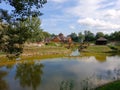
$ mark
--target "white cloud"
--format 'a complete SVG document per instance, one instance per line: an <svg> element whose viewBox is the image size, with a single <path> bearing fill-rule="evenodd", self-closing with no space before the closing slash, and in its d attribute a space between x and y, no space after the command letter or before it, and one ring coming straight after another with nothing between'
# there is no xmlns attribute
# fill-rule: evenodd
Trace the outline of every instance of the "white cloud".
<svg viewBox="0 0 120 90"><path fill-rule="evenodd" d="M120 19L120 10L110 9L112 10L108 10L105 14L105 15L107 18L116 20L117 18L117 20Z"/></svg>
<svg viewBox="0 0 120 90"><path fill-rule="evenodd" d="M48 0L48 3L50 2L50 4L47 4L49 7L47 7L47 10L48 16L45 17L47 25L45 26L49 31L48 25L53 27L49 27L53 29L50 30L60 29L63 30L64 33L66 29L67 30L71 29L70 31L66 31L67 32L65 33L72 32L71 30L74 30L76 32L81 32L88 29L89 30L93 31L93 33L99 32L101 31L106 33L110 32L109 33L120 30L120 0ZM45 14L47 15L46 13Z"/></svg>
<svg viewBox="0 0 120 90"><path fill-rule="evenodd" d="M67 13L75 17L78 17L78 22L75 23L79 23L81 25L88 27L88 30L91 26L91 29L96 29L94 30L108 32L111 30L112 32L112 30L117 31L120 29L120 7L119 9L120 4L120 0L106 1L108 0L78 0L77 3L78 4L72 7L67 8L65 11Z"/></svg>
<svg viewBox="0 0 120 90"><path fill-rule="evenodd" d="M74 25L70 25L69 28L72 29L76 29Z"/></svg>
<svg viewBox="0 0 120 90"><path fill-rule="evenodd" d="M77 3L76 1L77 5L66 9L66 12L71 14L72 11L72 15L74 15L80 17L88 17L88 14L90 18L91 17L94 15L96 16L97 13L96 10L99 9L100 6L99 3L104 0L79 0Z"/></svg>
<svg viewBox="0 0 120 90"><path fill-rule="evenodd" d="M120 29L120 25L109 22L97 19L87 18L83 19L79 19L78 22L79 24L88 26L97 28L98 29L103 29L101 30L105 29L103 30L107 29L109 30L110 29Z"/></svg>

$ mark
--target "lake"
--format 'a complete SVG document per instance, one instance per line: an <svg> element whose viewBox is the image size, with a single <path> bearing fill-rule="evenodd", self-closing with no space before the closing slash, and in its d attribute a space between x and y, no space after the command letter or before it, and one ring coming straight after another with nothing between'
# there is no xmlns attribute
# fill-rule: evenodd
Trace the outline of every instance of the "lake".
<svg viewBox="0 0 120 90"><path fill-rule="evenodd" d="M112 81L120 79L120 56L116 55L112 56L107 56L103 58L100 60L97 58L93 56L85 57L71 57L61 58L47 59L41 60L25 61L21 63L17 63L13 65L10 65L0 66L0 90L89 90L93 89L98 86Z"/></svg>

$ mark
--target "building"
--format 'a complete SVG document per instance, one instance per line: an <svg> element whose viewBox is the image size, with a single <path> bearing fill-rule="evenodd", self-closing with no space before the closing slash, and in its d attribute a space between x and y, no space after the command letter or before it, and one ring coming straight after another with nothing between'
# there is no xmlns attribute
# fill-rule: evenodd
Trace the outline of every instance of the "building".
<svg viewBox="0 0 120 90"><path fill-rule="evenodd" d="M56 42L61 42L61 38L60 40L59 36L54 36L51 41Z"/></svg>
<svg viewBox="0 0 120 90"><path fill-rule="evenodd" d="M72 42L72 41L71 37L66 37L61 33L58 35L54 36L51 40L51 41L56 42L62 42L63 43Z"/></svg>
<svg viewBox="0 0 120 90"><path fill-rule="evenodd" d="M103 38L105 37L101 37L96 40L96 45L106 45L107 43L107 39Z"/></svg>

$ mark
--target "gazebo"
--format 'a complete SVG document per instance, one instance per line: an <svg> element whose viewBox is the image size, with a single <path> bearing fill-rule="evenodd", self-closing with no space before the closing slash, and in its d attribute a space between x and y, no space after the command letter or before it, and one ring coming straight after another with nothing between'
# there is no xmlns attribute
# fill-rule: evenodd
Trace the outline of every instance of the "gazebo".
<svg viewBox="0 0 120 90"><path fill-rule="evenodd" d="M96 40L96 45L106 45L107 43L107 39L103 38L105 37L101 37Z"/></svg>

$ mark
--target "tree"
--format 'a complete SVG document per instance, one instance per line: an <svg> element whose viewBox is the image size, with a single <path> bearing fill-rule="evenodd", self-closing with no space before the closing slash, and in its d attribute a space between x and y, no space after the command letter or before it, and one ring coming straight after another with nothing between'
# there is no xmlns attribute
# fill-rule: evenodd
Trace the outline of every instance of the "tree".
<svg viewBox="0 0 120 90"><path fill-rule="evenodd" d="M30 30L31 36L28 41L33 42L37 42L42 41L45 37L43 30L42 28L41 30L40 24L41 26L41 22L39 18L37 17L31 17L30 19L30 16L25 22L24 20L23 25L28 27L29 32Z"/></svg>
<svg viewBox="0 0 120 90"><path fill-rule="evenodd" d="M23 26L21 26L18 24L14 25L7 25L7 26L2 28L1 30L0 28L0 49L4 52L5 52L8 57L18 56L22 53L23 49L23 45L28 38L30 37L30 33L27 27Z"/></svg>
<svg viewBox="0 0 120 90"><path fill-rule="evenodd" d="M110 40L115 41L120 41L120 31L115 31L115 32L110 34Z"/></svg>
<svg viewBox="0 0 120 90"><path fill-rule="evenodd" d="M81 32L79 33L78 34L78 42L83 42L85 38L85 37Z"/></svg>
<svg viewBox="0 0 120 90"><path fill-rule="evenodd" d="M35 16L33 17L37 16L42 15L42 14L39 9L44 6L42 5L48 2L46 1L48 0L0 0L2 2L0 3L5 2L7 2L5 3L15 8L14 9L13 11L12 9L12 14L10 14L14 17L18 17L16 19L22 20L28 18L26 17ZM5 10L5 7L4 8Z"/></svg>
<svg viewBox="0 0 120 90"><path fill-rule="evenodd" d="M101 37L105 37L104 36L103 32L97 32L95 38L96 36L96 40L97 39Z"/></svg>
<svg viewBox="0 0 120 90"><path fill-rule="evenodd" d="M78 42L78 37L76 33L71 33L70 36L74 42Z"/></svg>
<svg viewBox="0 0 120 90"><path fill-rule="evenodd" d="M2 2L6 2L7 5L11 5L15 10L12 11L11 14L7 14L9 13L4 9L7 7L2 7L4 8L0 9L0 25L1 23L0 32L0 47L1 51L5 52L6 53L8 57L13 57L18 56L22 53L23 49L23 45L29 38L34 36L39 33L39 35L41 31L39 25L41 24L40 20L38 20L37 16L41 15L41 13L39 9L40 8L48 1L46 0L2 0L2 1L0 0L1 1L0 4L2 4ZM6 26L4 25L7 24ZM33 22L34 21L36 22Z"/></svg>
<svg viewBox="0 0 120 90"><path fill-rule="evenodd" d="M85 37L85 41L94 41L94 35L91 31L87 30L89 31L85 30L84 33Z"/></svg>

